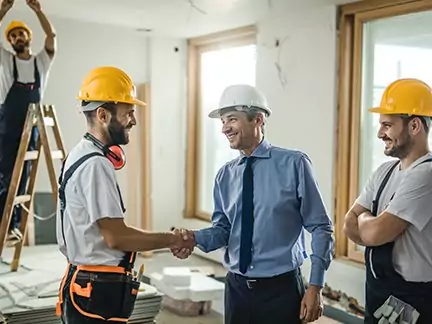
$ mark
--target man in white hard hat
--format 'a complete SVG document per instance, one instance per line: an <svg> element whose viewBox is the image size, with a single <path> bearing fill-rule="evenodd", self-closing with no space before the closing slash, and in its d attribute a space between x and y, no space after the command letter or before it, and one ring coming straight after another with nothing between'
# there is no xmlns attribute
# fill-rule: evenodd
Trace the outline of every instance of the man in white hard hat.
<svg viewBox="0 0 432 324"><path fill-rule="evenodd" d="M221 97L219 107L208 115L212 118L220 118L222 122L222 132L226 135L232 149L240 150L240 156L224 165L217 173L214 186L214 208L211 227L195 231L183 230L184 235L194 239L197 247L206 253L225 247L224 264L228 271L225 288L225 324L254 323L263 323L269 320L274 324L313 322L322 315L323 307L321 291L324 284L325 273L332 259L334 242L332 222L326 211L308 156L303 152L272 146L264 137L265 120L272 113L263 94L250 85L234 85L226 88ZM308 288L305 292L300 268L307 256L303 228L312 233L311 273ZM192 251L184 250L172 250L177 257L186 258Z"/></svg>

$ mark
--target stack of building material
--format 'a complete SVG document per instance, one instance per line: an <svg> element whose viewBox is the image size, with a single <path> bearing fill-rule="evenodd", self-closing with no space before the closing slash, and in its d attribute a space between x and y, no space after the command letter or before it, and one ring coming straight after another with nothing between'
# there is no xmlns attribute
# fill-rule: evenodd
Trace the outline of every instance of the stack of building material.
<svg viewBox="0 0 432 324"><path fill-rule="evenodd" d="M213 301L219 300L223 299L224 288L224 284L202 273L191 271L191 268L185 267L165 267L161 273L150 273L151 284L164 294L162 303L162 307L167 309L179 315L186 316L197 316L206 314L211 310Z"/></svg>
<svg viewBox="0 0 432 324"><path fill-rule="evenodd" d="M10 272L7 257L0 264L0 311L6 319L6 324L57 324L60 322L55 313L55 309L58 298L58 291L66 266L64 259L57 251L39 255L39 262L34 254L26 258L25 254L22 260L22 267L16 272ZM135 304L135 308L129 323L150 324L154 323L156 317L161 309L162 297L156 288L141 282L140 290Z"/></svg>
<svg viewBox="0 0 432 324"><path fill-rule="evenodd" d="M55 311L55 307L57 300L57 293L61 278L50 280L44 280L42 274L37 271L28 271L30 272L1 277L2 281L0 291L0 309L6 319L6 324L26 324L30 323L35 324L58 324L59 320L56 316ZM158 314L161 307L162 297L154 287L142 283L136 302L133 314L129 323L154 323L155 318ZM39 281L34 281L37 276Z"/></svg>

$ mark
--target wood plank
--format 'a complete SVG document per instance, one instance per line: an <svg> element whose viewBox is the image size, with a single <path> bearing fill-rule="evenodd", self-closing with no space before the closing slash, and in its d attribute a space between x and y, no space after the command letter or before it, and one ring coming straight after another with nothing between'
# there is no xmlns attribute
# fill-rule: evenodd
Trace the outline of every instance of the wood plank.
<svg viewBox="0 0 432 324"><path fill-rule="evenodd" d="M367 11L371 11L395 6L403 4L414 3L426 3L431 1L429 0L364 0L346 4L340 6L341 14L346 15L356 14Z"/></svg>
<svg viewBox="0 0 432 324"><path fill-rule="evenodd" d="M347 239L343 232L344 217L348 209L349 168L350 160L349 150L350 140L350 118L351 86L352 71L353 21L352 17L346 16L341 16L340 25L339 50L338 97L337 113L338 117L336 136L336 165L334 185L335 209L335 234L336 238L335 243L336 257L347 256Z"/></svg>

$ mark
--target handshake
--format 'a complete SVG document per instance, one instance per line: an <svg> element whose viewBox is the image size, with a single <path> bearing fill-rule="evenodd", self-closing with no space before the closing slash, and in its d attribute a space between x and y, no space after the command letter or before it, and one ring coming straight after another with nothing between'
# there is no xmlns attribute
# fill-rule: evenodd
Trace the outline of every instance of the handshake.
<svg viewBox="0 0 432 324"><path fill-rule="evenodd" d="M189 257L193 251L196 244L194 233L191 231L186 229L182 229L172 228L173 233L175 234L175 238L173 246L171 247L171 251L174 256L180 259L185 259Z"/></svg>

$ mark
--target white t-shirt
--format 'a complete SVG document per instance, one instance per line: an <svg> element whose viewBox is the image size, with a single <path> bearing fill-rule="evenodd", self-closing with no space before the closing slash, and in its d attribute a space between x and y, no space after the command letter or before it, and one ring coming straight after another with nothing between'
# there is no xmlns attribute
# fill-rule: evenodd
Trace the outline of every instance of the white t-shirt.
<svg viewBox="0 0 432 324"><path fill-rule="evenodd" d="M42 99L45 90L49 74L53 61L44 48L39 53L34 56L32 56L30 60L23 60L16 57L16 61L18 74L18 82L30 83L35 81L34 74L34 60L36 60L41 82L40 94ZM6 49L0 43L0 103L4 103L7 95L14 81L13 68L13 58L14 54Z"/></svg>
<svg viewBox="0 0 432 324"><path fill-rule="evenodd" d="M421 162L432 157L431 153L427 154L416 161L405 170L400 170L399 165L395 168L381 196L378 207L378 215L384 210L410 223L407 229L395 241L393 252L394 269L408 281L423 281L432 282L432 166L432 162ZM383 179L395 161L389 161L379 166L369 179L363 191L355 202L371 210L374 198ZM390 200L394 192L394 198Z"/></svg>
<svg viewBox="0 0 432 324"><path fill-rule="evenodd" d="M121 206L114 167L105 156L93 156L84 162L72 175L65 188L66 206L64 213L63 222L66 245L64 244L61 225L60 200L58 204L56 233L60 252L74 265L106 265L117 266L123 257L124 252L109 248L105 242L96 222L102 218L123 218L124 216ZM75 161L87 154L93 152L102 152L91 142L83 138L71 151L66 160L63 175Z"/></svg>

